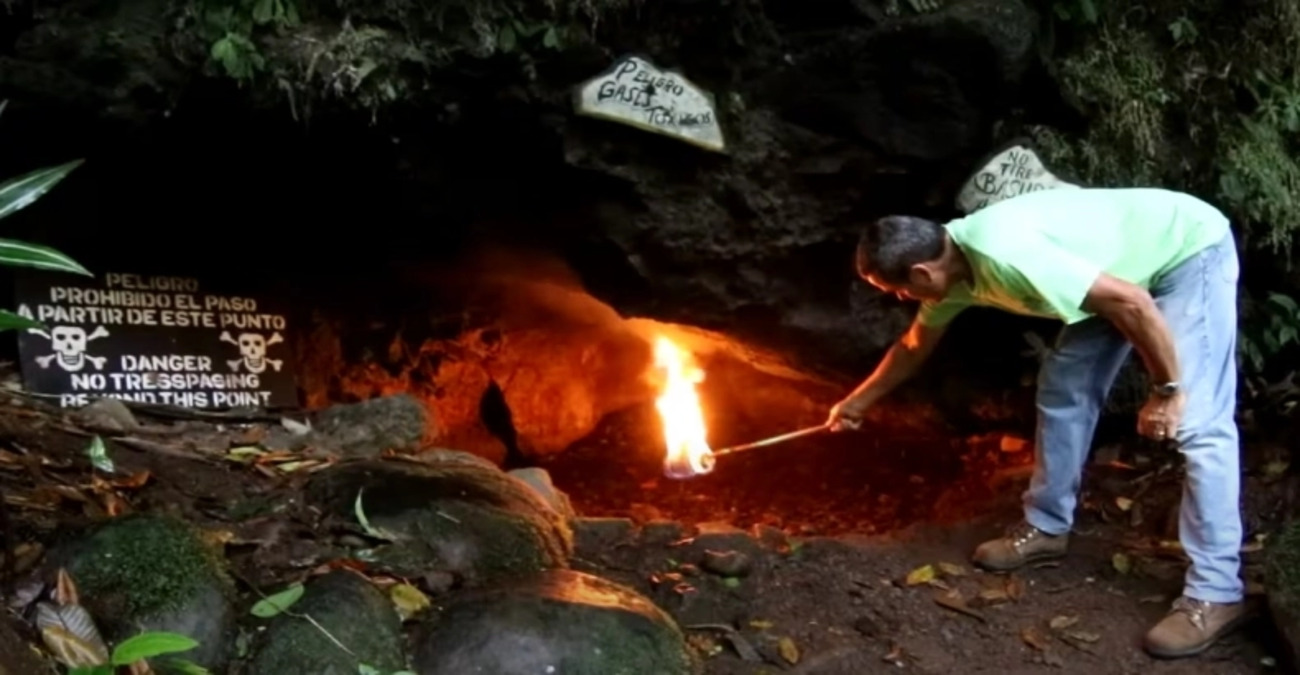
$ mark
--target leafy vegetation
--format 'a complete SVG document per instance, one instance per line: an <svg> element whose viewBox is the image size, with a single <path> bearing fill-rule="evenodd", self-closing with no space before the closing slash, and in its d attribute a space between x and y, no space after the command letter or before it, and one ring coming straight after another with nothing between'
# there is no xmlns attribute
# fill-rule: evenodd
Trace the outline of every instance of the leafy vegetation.
<svg viewBox="0 0 1300 675"><path fill-rule="evenodd" d="M188 651L198 646L198 642L187 636L168 632L144 632L121 642L113 650L109 663L69 669L68 675L114 675L118 667L131 666L136 663L164 655ZM190 662L179 659L170 659L167 664L171 670L188 675L207 675L208 670Z"/></svg>
<svg viewBox="0 0 1300 675"><path fill-rule="evenodd" d="M249 80L266 69L267 61L255 41L258 33L263 30L297 26L301 22L295 0L200 0L194 7L198 32L210 46L209 57L227 75L239 81Z"/></svg>
<svg viewBox="0 0 1300 675"><path fill-rule="evenodd" d="M1249 235L1248 245L1289 252L1295 230L1300 229L1300 47L1300 7L1287 0L1263 0L1248 7L1211 0L1130 2L1094 0L1043 0L1060 20L1057 27L1065 46L1057 57L1060 77L1069 94L1088 110L1089 130L1072 138L1055 129L1038 127L1032 131L1048 160L1087 183L1097 185L1158 185L1195 191L1220 203Z"/></svg>
<svg viewBox="0 0 1300 675"><path fill-rule="evenodd" d="M46 194L73 170L82 164L84 160L76 160L57 166L37 169L0 184L0 220L5 218L31 205ZM11 239L0 239L0 264L4 265L72 273L91 277L90 272L74 260L64 254L45 246ZM0 331L33 328L46 328L40 322L7 310L0 310ZM1 101L0 114L4 111L7 101Z"/></svg>
<svg viewBox="0 0 1300 675"><path fill-rule="evenodd" d="M1249 375L1261 374L1269 360L1281 354L1288 346L1300 344L1300 306L1292 297L1279 293L1269 293L1263 302L1247 300L1242 311L1243 322L1238 339L1240 352L1243 358L1243 370Z"/></svg>

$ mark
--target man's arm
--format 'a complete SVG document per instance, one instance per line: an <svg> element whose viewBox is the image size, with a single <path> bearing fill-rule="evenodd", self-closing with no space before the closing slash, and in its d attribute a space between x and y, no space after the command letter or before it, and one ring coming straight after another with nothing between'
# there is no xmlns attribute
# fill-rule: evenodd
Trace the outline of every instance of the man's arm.
<svg viewBox="0 0 1300 675"><path fill-rule="evenodd" d="M1134 346L1142 357L1152 381L1156 383L1178 382L1180 376L1176 350L1172 335L1152 296L1145 289L1102 272L1094 282L1084 299L1082 309L1112 322Z"/></svg>
<svg viewBox="0 0 1300 675"><path fill-rule="evenodd" d="M928 326L915 319L908 331L892 346L874 372L859 385L846 399L853 401L853 407L860 411L865 411L900 384L913 376L930 355L946 331L949 324Z"/></svg>

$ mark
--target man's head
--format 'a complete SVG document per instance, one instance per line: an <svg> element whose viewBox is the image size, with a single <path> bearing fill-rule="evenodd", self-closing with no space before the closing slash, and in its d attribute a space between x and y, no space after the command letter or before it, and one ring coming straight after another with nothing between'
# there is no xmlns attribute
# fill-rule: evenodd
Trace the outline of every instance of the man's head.
<svg viewBox="0 0 1300 675"><path fill-rule="evenodd" d="M869 283L884 291L906 299L921 300L938 300L946 297L951 286L959 281L964 267L959 254L951 243L944 228L933 221L911 216L888 216L868 224L861 234L856 253L856 265L858 274Z"/></svg>

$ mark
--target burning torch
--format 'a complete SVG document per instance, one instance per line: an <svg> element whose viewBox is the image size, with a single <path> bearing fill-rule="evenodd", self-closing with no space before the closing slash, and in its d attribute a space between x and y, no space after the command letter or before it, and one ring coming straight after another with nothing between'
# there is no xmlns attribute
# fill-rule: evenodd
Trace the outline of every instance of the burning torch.
<svg viewBox="0 0 1300 675"><path fill-rule="evenodd" d="M687 479L711 473L716 464L717 457L774 445L819 434L831 430L832 426L828 423L794 431L745 444L726 447L716 450L705 450L699 453L671 453L665 458L664 469L665 476L676 479Z"/></svg>

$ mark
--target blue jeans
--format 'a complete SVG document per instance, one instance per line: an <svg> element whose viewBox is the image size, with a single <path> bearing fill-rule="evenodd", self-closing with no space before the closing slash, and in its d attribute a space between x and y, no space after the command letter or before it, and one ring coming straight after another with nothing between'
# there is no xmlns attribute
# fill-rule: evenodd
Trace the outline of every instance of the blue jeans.
<svg viewBox="0 0 1300 675"><path fill-rule="evenodd" d="M1237 602L1244 594L1239 574L1242 528L1239 504L1239 442L1235 417L1237 386L1237 283L1240 271L1235 242L1230 234L1220 242L1200 252L1153 282L1151 292L1173 336L1187 404L1176 437L1187 464L1180 509L1179 536L1191 563L1185 578L1184 595L1209 602ZM1132 346L1108 320L1094 317L1065 328L1040 372L1037 397L1038 418L1035 471L1024 497L1026 521L1053 536L1070 531L1083 471L1101 407Z"/></svg>

